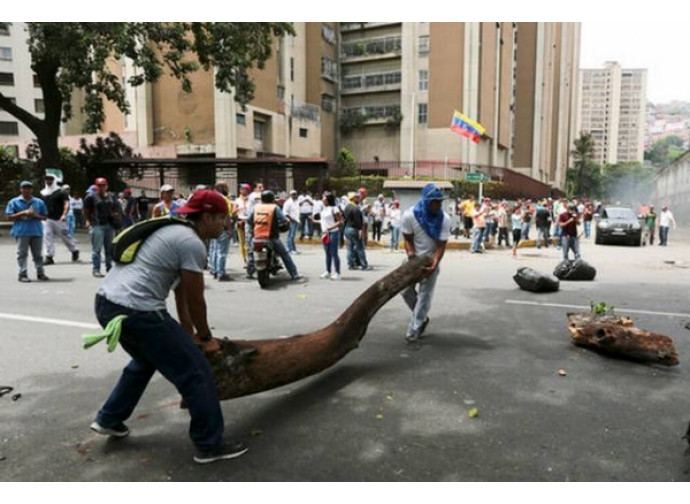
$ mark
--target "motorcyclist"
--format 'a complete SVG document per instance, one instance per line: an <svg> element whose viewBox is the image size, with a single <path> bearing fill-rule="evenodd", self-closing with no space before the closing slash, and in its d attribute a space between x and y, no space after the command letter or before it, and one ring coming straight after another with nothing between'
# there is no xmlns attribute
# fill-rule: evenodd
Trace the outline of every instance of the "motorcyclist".
<svg viewBox="0 0 690 504"><path fill-rule="evenodd" d="M293 281L301 279L296 267L286 248L280 239L280 229L287 229L289 224L282 210L275 202L275 195L271 190L266 190L261 193L261 203L255 205L247 220L248 225L252 227L254 240L261 239L270 240L274 246L275 251L281 259ZM255 269L253 257L249 257L248 271L248 275L253 275Z"/></svg>

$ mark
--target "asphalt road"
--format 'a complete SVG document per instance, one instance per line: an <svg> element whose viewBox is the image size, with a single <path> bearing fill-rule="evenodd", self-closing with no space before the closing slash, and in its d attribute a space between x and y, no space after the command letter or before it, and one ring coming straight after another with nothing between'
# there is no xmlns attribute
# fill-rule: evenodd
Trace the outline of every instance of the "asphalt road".
<svg viewBox="0 0 690 504"><path fill-rule="evenodd" d="M16 280L15 244L6 237L0 238L0 344L0 384L14 387L13 392L0 398L0 481L654 481L689 481L690 463L683 437L690 418L688 390L689 323L690 237L672 232L670 247L622 247L582 244L583 257L599 270L595 282L562 282L559 293L538 295L519 290L511 278L520 265L550 272L560 259L556 249L521 249L517 260L504 250L493 250L479 256L456 250L447 252L433 305L427 341L419 351L411 351L402 343L410 313L400 297L393 299L376 314L360 347L323 373L272 391L222 403L228 435L246 439L251 450L240 459L202 467L192 463L193 447L187 436L188 412L179 409L179 397L171 385L156 375L130 421L131 437L113 442L93 433L87 428L128 360L121 348L110 355L102 345L83 351L80 336L96 323L92 307L99 280L91 277L89 263L71 264L67 250L59 245L56 265L46 268L51 282L22 284ZM325 261L321 248L305 246L295 260L308 283L297 285L281 280L267 292L241 277L237 249L231 249L230 271L235 280L227 283L207 282L209 317L217 335L247 339L269 338L313 331L335 319L368 285L397 266L404 256L380 249L368 251L374 271L343 272L342 282L318 279ZM588 306L591 300L614 305L619 314L629 309L638 326L672 336L682 359L680 366L669 368L613 359L573 346L566 328L566 312L578 310L557 305ZM89 247L81 235L82 260L89 260ZM476 408L479 415L470 419L469 409Z"/></svg>

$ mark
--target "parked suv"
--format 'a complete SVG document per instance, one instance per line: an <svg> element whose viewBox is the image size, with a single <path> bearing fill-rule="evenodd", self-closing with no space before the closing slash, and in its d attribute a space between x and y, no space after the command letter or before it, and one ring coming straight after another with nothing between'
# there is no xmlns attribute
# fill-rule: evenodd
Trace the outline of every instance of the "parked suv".
<svg viewBox="0 0 690 504"><path fill-rule="evenodd" d="M596 226L595 241L596 244L619 243L636 246L641 246L642 230L642 225L638 217L632 208L628 207L606 207L602 212L599 220Z"/></svg>

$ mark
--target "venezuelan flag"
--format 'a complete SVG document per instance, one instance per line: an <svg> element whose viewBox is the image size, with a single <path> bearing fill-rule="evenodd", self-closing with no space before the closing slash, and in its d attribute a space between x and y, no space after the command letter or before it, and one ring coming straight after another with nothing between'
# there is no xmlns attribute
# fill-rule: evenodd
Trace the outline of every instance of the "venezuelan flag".
<svg viewBox="0 0 690 504"><path fill-rule="evenodd" d="M455 109L451 124L450 129L455 132L465 137L470 139L476 143L480 142L481 138L485 131L485 128L478 123L456 110Z"/></svg>

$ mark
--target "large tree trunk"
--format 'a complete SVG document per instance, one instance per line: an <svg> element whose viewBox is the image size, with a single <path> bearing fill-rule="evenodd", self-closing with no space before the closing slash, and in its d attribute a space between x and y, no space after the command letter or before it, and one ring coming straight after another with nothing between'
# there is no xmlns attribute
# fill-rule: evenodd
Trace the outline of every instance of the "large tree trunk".
<svg viewBox="0 0 690 504"><path fill-rule="evenodd" d="M568 317L570 333L574 344L592 349L612 356L672 366L679 364L679 357L676 351L673 340L667 336L634 327L632 320L626 317L612 316L594 316L582 313L568 313Z"/></svg>
<svg viewBox="0 0 690 504"><path fill-rule="evenodd" d="M420 281L424 276L423 267L431 263L429 257L420 257L406 263L376 282L361 295L329 326L311 333L296 335L288 338L257 341L236 341L229 343L226 339L221 350L209 356L221 400L244 396L278 387L317 373L333 365L353 349L357 348L367 329L369 322L377 311L392 298L407 287ZM237 347L243 349L238 356Z"/></svg>

